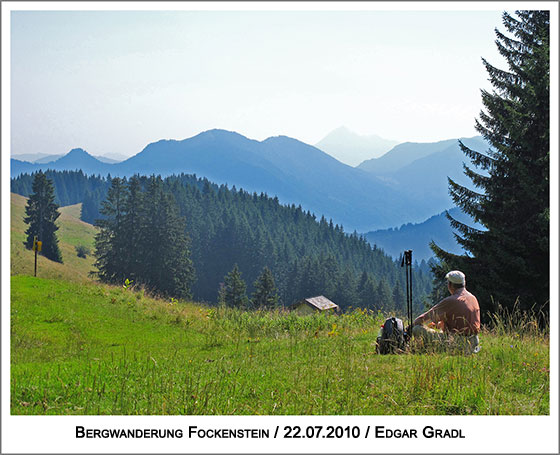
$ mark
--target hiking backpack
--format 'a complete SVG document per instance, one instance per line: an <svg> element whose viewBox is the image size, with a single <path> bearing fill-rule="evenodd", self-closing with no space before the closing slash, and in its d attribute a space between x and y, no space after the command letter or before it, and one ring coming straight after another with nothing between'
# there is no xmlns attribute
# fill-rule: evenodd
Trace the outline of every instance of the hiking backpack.
<svg viewBox="0 0 560 455"><path fill-rule="evenodd" d="M395 317L391 317L386 319L378 335L376 349L379 354L392 354L402 352L405 350L406 346L405 332L403 322L401 319Z"/></svg>

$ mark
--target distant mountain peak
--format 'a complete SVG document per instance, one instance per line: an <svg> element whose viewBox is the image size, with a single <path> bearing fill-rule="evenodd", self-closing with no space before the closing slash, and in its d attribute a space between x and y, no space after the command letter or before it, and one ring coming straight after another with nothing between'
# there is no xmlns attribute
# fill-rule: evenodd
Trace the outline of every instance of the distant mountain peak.
<svg viewBox="0 0 560 455"><path fill-rule="evenodd" d="M99 161L95 157L91 155L82 148L73 148L65 155L57 159L55 162L60 162L80 160L94 160Z"/></svg>
<svg viewBox="0 0 560 455"><path fill-rule="evenodd" d="M369 159L378 157L382 155L399 143L397 141L385 139L377 135L360 135L352 131L347 126L340 126L328 134L320 141L315 146L343 163L353 166L357 166L362 162Z"/></svg>
<svg viewBox="0 0 560 455"><path fill-rule="evenodd" d="M262 142L265 143L269 143L273 142L278 143L297 143L304 144L304 143L297 139L284 135L279 135L277 136L273 136L269 137Z"/></svg>
<svg viewBox="0 0 560 455"><path fill-rule="evenodd" d="M81 148L74 148L70 150L66 155L67 156L71 155L72 156L78 156L82 155L92 156L83 149Z"/></svg>

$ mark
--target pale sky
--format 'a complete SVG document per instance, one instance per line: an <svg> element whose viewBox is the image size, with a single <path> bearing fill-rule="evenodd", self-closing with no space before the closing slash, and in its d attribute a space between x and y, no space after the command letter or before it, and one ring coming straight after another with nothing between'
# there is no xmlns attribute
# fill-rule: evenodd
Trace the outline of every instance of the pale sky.
<svg viewBox="0 0 560 455"><path fill-rule="evenodd" d="M58 155L80 146L95 156L111 152L131 156L141 151L148 143L163 139L183 139L213 128L233 130L259 141L271 136L287 135L314 145L333 129L343 125L360 134L376 134L389 140L426 142L475 135L474 120L481 108L480 87L490 87L481 57L502 68L505 63L496 50L494 28L504 31L501 21L502 10L490 11L397 11L367 11L345 12L317 11L143 11L11 12L11 154L44 152Z"/></svg>

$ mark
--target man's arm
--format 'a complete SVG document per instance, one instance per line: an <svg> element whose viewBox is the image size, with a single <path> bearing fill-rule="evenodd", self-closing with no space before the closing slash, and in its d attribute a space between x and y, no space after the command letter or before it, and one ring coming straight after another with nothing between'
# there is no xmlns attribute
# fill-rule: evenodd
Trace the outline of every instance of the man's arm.
<svg viewBox="0 0 560 455"><path fill-rule="evenodd" d="M413 326L416 325L422 325L425 321L429 320L432 321L433 313L434 306L433 308L418 316L413 322Z"/></svg>
<svg viewBox="0 0 560 455"><path fill-rule="evenodd" d="M439 302L439 303L435 305L430 309L416 318L413 322L413 326L416 325L421 325L427 321L437 323L441 316L441 315L445 314L445 310L450 302L449 297L447 297Z"/></svg>

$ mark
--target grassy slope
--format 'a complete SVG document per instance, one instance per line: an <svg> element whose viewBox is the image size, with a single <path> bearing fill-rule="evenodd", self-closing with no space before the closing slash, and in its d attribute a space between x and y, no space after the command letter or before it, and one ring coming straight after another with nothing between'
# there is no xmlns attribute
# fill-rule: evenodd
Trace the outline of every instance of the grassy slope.
<svg viewBox="0 0 560 455"><path fill-rule="evenodd" d="M12 278L11 407L13 414L418 414L547 414L549 410L548 342L545 338L482 335L483 350L475 356L441 354L389 356L375 355L374 342L380 319L357 311L340 317L282 315L275 313L248 313L211 309L184 302L173 304L148 298L140 292L96 285L21 276Z"/></svg>
<svg viewBox="0 0 560 455"><path fill-rule="evenodd" d="M93 241L96 230L94 226L79 220L81 204L60 208L61 214L57 221L59 228L57 234L64 264L54 263L39 254L38 261L38 277L53 278L61 278L76 281L89 281L88 274L93 268L94 257L89 255L84 259L77 257L75 246L84 245L93 251ZM11 275L22 274L33 275L34 269L34 252L24 247L26 225L23 220L25 216L25 206L28 198L11 193Z"/></svg>

